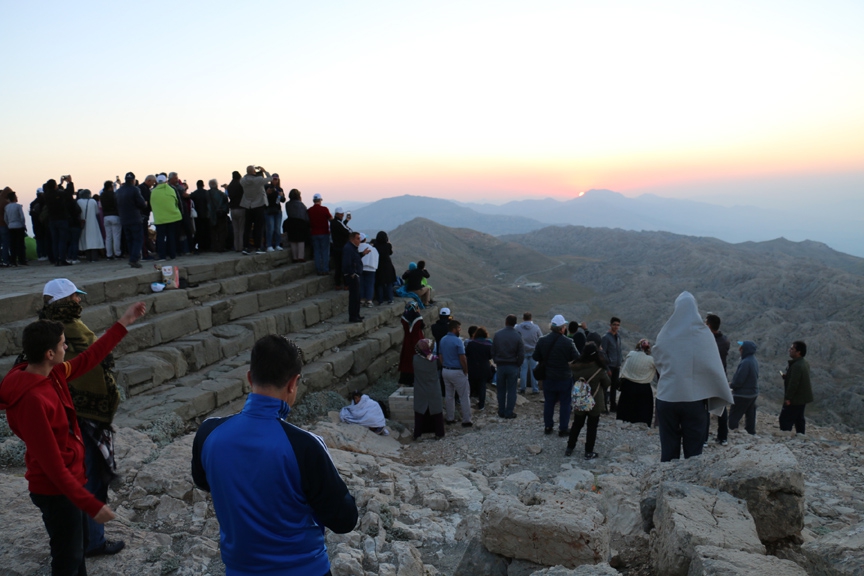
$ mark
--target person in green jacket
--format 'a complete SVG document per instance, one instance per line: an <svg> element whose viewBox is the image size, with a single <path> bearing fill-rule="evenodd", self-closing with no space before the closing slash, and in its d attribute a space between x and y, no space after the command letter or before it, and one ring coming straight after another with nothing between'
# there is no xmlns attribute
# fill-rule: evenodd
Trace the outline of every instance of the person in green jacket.
<svg viewBox="0 0 864 576"><path fill-rule="evenodd" d="M805 435L805 420L804 413L806 405L813 401L809 364L804 358L807 352L806 342L801 341L794 341L790 347L789 352L788 370L783 374L784 384L784 402L779 417L780 429L786 431L791 431L794 424L796 433Z"/></svg>
<svg viewBox="0 0 864 576"><path fill-rule="evenodd" d="M156 241L158 257L160 261L164 260L168 257L173 260L176 256L177 224L182 221L182 213L180 209L180 200L178 194L167 182L167 177L161 173L157 178L157 185L152 189L150 199L156 231Z"/></svg>

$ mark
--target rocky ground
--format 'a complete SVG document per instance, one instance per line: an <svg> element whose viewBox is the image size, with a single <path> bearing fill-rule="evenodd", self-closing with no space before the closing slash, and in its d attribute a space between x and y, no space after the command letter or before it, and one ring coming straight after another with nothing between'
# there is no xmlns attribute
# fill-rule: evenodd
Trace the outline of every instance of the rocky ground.
<svg viewBox="0 0 864 576"><path fill-rule="evenodd" d="M543 434L542 395L527 395L519 401L517 420L499 420L492 390L485 411L474 413L474 427L448 426L445 439L438 441L430 435L414 442L406 428L393 421L391 437L379 437L361 428L337 423L335 412L343 401L333 393L309 395L294 413L294 420L324 437L360 508L361 521L354 531L345 535L327 534L334 575L377 574L408 576L430 574L479 574L526 575L541 570L555 553L537 533L519 543L521 560L489 552L483 542L484 523L489 521L490 501L506 497L549 504L551 496L587 502L603 512L598 522L612 535L598 567L577 573L654 575L649 557L648 536L641 530L640 479L660 467L657 431L642 425L623 424L608 416L601 419L597 446L598 460L584 461L581 442L572 457L564 457L566 439ZM224 575L218 552L218 525L208 495L192 487L189 469L192 435L184 432L169 441L173 423L166 421L149 435L126 428L119 430L117 457L123 471L110 496L120 519L107 526L108 537L125 539L128 548L113 558L94 558L87 563L91 575L132 574ZM811 425L805 437L778 431L775 414L762 411L756 437L731 431L729 446L708 443L705 459L715 461L741 452L783 446L795 454L805 478L805 543L859 525L864 508L860 495L864 486L861 437ZM0 499L4 512L0 574L49 575L46 536L35 509L28 498L16 439L0 426ZM792 560L803 559L799 546L789 545L768 551ZM378 385L371 394L382 398L395 386L391 382ZM549 518L548 525L558 530L569 530Z"/></svg>

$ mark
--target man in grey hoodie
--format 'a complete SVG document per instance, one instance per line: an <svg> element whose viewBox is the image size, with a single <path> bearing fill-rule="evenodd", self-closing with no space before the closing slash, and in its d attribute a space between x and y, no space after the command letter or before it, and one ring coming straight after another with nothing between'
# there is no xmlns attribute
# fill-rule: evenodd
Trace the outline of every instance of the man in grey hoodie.
<svg viewBox="0 0 864 576"><path fill-rule="evenodd" d="M729 429L736 430L743 415L745 419L745 429L750 435L755 435L756 417L756 403L759 393L758 379L759 367L758 362L755 357L756 345L751 341L738 341L741 359L730 384L734 400L734 404L729 411L728 422Z"/></svg>
<svg viewBox="0 0 864 576"><path fill-rule="evenodd" d="M530 380L533 395L539 392L538 382L533 376L533 371L537 363L533 360L532 356L538 340L542 337L542 331L532 320L532 314L526 311L523 315L523 322L519 323L515 328L517 332L521 335L523 341L525 357L520 370L520 376L519 393L525 393L527 384Z"/></svg>

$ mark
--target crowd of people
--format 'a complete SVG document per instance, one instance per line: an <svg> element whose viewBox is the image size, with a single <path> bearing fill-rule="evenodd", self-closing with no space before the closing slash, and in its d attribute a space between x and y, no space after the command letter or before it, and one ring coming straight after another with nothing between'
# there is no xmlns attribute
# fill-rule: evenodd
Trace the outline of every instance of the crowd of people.
<svg viewBox="0 0 864 576"><path fill-rule="evenodd" d="M658 334L655 344L642 338L625 354L620 332L621 318L612 317L605 335L589 330L585 322L567 322L561 314L553 316L546 334L533 322L531 313L526 311L520 324L514 314L506 315L504 326L491 337L484 326L470 326L467 339L462 337L461 324L445 306L427 335L418 302L409 302L401 319L404 335L399 364L400 384L414 387L415 416L414 439L430 432L443 439L447 424L455 424L457 400L462 427L473 427L472 410L485 410L488 386L496 387L498 418L514 419L517 394L543 392L543 433L554 434L557 422L558 436L568 438L564 454L570 457L587 422L584 457L589 460L599 457L595 449L600 416L612 413L620 420L659 428L662 461L699 455L710 439L711 414L718 416L717 444L728 445L728 429L737 429L743 418L746 433L756 434L756 404L759 393L759 364L755 357L757 346L751 339L738 341L740 361L731 379L727 377L726 362L731 343L720 330L721 318L713 313L700 317L694 296L685 291L676 299L674 312ZM782 374L785 396L779 419L780 429L805 434L804 408L813 399L804 341L794 341L789 349L789 368ZM583 386L592 400L572 406Z"/></svg>

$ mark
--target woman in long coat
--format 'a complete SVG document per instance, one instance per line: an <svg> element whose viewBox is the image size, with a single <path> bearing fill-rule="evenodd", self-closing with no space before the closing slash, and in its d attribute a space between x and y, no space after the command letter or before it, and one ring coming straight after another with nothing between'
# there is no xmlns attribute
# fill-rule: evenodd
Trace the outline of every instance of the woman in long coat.
<svg viewBox="0 0 864 576"><path fill-rule="evenodd" d="M649 340L643 339L636 345L636 349L628 353L621 370L619 385L621 393L618 403L616 419L633 423L643 422L650 427L653 419L654 398L651 386L657 375L654 359L651 355L651 346Z"/></svg>
<svg viewBox="0 0 864 576"><path fill-rule="evenodd" d="M385 303L389 304L393 304L393 287L397 278L395 268L392 262L392 258L393 250L386 231L379 231L373 243L379 255L378 267L376 271L375 282L375 296L379 304Z"/></svg>
<svg viewBox="0 0 864 576"><path fill-rule="evenodd" d="M287 218L284 224L287 240L291 249L292 262L305 262L305 244L310 238L310 231L307 207L303 204L300 191L296 189L289 190L289 200L286 204L285 209Z"/></svg>
<svg viewBox="0 0 864 576"><path fill-rule="evenodd" d="M437 357L433 352L434 341L427 339L420 339L415 347L415 352L412 358L414 370L414 400L415 426L413 436L416 441L423 433L434 432L438 440L445 435L443 408L443 403L438 380Z"/></svg>
<svg viewBox="0 0 864 576"><path fill-rule="evenodd" d="M404 335L402 347L400 355L399 370L400 372L399 383L406 386L413 386L414 380L414 363L413 358L415 354L415 346L424 336L423 330L425 325L423 318L419 311L419 306L415 301L411 301L406 304L405 310L401 318Z"/></svg>
<svg viewBox="0 0 864 576"><path fill-rule="evenodd" d="M92 262L96 259L96 250L104 250L104 241L99 223L99 207L96 201L92 199L90 190L84 189L79 191L77 202L81 210L81 214L80 218L83 223L83 228L80 236L78 248L82 255L86 255L89 261Z"/></svg>

